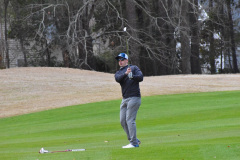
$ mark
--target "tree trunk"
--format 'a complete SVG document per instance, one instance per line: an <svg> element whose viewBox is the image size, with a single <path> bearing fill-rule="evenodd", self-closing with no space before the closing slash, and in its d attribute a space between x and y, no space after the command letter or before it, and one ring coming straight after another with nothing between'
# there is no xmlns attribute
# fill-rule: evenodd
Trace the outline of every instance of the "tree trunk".
<svg viewBox="0 0 240 160"><path fill-rule="evenodd" d="M226 51L224 46L225 36L225 28L223 24L221 27L220 25L221 38L220 47L221 45L220 49L221 59L221 66L220 73L223 73L223 64L224 66L223 62L224 64L223 58L224 60L224 49L226 53ZM224 11L224 3L221 3L221 6L219 7L220 9L220 19L224 19L224 14L225 16Z"/></svg>
<svg viewBox="0 0 240 160"><path fill-rule="evenodd" d="M157 74L163 75L167 75L168 73L168 68L170 68L170 66L168 56L168 49L170 49L166 46L168 45L167 38L167 23L166 21L167 17L167 13L165 9L166 7L167 9L167 4L166 0L159 0L157 6L158 4L158 11L159 17L161 17L158 21L158 25L160 29L159 30L158 32L160 32L158 36L160 37L155 37L159 39L159 44L158 44L161 49L161 52L159 54L164 55L161 57L165 57L165 59L160 61L162 62L160 63L158 63L159 70Z"/></svg>
<svg viewBox="0 0 240 160"><path fill-rule="evenodd" d="M211 74L215 74L216 73L215 58L216 52L215 54L214 38L213 30L214 32L212 20L210 18L209 34L210 49L209 50L209 55L211 70L210 68ZM212 13L213 11L212 12L213 8L213 1L211 0L209 0L209 5L210 15L212 15L211 11Z"/></svg>
<svg viewBox="0 0 240 160"><path fill-rule="evenodd" d="M182 0L181 7L181 29L180 34L181 42L181 46L182 64L182 73L185 74L191 74L191 62L190 64L191 51L190 47L189 24L188 17L189 19L187 12L188 12L188 8L189 4L188 1L184 0Z"/></svg>
<svg viewBox="0 0 240 160"><path fill-rule="evenodd" d="M192 4L190 6L190 15L191 33L191 54L192 52L191 59L191 70L192 74L201 74L201 70L199 58L199 42L200 44L199 37L199 31L198 14L198 0L192 0L191 2Z"/></svg>
<svg viewBox="0 0 240 160"><path fill-rule="evenodd" d="M228 59L229 67L231 71L233 70L232 66L231 55L229 47L227 50L227 55Z"/></svg>
<svg viewBox="0 0 240 160"><path fill-rule="evenodd" d="M170 56L168 56L170 67L169 65L170 71L169 69L168 74L175 74L177 73L177 69L178 63L176 52L176 41L173 34L175 30L172 23L167 20L168 24L167 25L167 31L166 40L168 55ZM167 1L168 9L168 15L171 20L174 20L175 15L173 14L176 12L173 6L173 0L169 0ZM175 21L174 22L175 24Z"/></svg>
<svg viewBox="0 0 240 160"><path fill-rule="evenodd" d="M47 62L47 66L50 67L51 65L51 51L49 49L49 45L47 44L47 40L46 43L46 54Z"/></svg>
<svg viewBox="0 0 240 160"><path fill-rule="evenodd" d="M68 51L66 49L62 49L62 53L64 66L65 67L69 68L70 66L70 57Z"/></svg>
<svg viewBox="0 0 240 160"><path fill-rule="evenodd" d="M21 50L24 56L24 67L27 67L28 65L27 59L27 55L24 44L23 39L21 36L20 39Z"/></svg>
<svg viewBox="0 0 240 160"><path fill-rule="evenodd" d="M10 68L10 64L9 53L8 41L8 37L7 22L7 10L9 2L9 0L4 0L4 12L5 16L4 14L5 22L5 44L6 58L6 63L7 63L6 67L9 68Z"/></svg>
<svg viewBox="0 0 240 160"><path fill-rule="evenodd" d="M1 38L0 41L0 69L4 68L4 45L2 41L2 40ZM2 14L0 11L0 29L1 35L0 35L2 39L3 36L2 30L3 32L2 25Z"/></svg>
<svg viewBox="0 0 240 160"><path fill-rule="evenodd" d="M230 32L231 44L232 57L233 61L233 73L238 73L239 71L237 63L236 51L235 46L234 30L233 25L232 15L231 11L231 7L230 0L226 0L227 4L227 8L228 12Z"/></svg>
<svg viewBox="0 0 240 160"><path fill-rule="evenodd" d="M126 0L125 7L126 5L127 22L128 20L129 29L128 33L129 32L132 38L130 39L128 45L129 43L129 48L130 52L129 55L131 63L140 67L140 60L139 56L140 52L140 48L137 42L136 43L136 39L138 39L138 33L136 32L138 29L138 25L137 21L138 19L137 15L136 8L135 4L133 0Z"/></svg>

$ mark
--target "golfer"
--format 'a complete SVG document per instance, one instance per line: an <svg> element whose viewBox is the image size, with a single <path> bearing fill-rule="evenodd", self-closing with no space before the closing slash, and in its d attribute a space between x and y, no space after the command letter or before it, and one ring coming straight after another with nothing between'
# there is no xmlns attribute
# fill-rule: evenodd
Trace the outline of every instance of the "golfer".
<svg viewBox="0 0 240 160"><path fill-rule="evenodd" d="M135 122L138 110L141 104L141 95L139 86L139 82L143 81L143 75L141 71L137 66L133 65L128 65L128 55L124 53L120 53L116 58L118 61L120 68L115 74L115 80L119 83L120 83L122 91L122 96L123 98L120 107L120 123L127 135L128 140L131 143L121 148L133 148L138 147L141 142L137 139L136 130L136 122Z"/></svg>

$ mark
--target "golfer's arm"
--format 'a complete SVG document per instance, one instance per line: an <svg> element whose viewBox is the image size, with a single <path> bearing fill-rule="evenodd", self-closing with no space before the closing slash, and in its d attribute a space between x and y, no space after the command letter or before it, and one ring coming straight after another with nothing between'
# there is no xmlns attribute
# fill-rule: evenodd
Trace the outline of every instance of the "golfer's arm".
<svg viewBox="0 0 240 160"><path fill-rule="evenodd" d="M120 83L124 78L124 77L128 76L124 73L116 73L115 76L115 80Z"/></svg>
<svg viewBox="0 0 240 160"><path fill-rule="evenodd" d="M133 80L140 82L143 81L143 75L141 71L138 67L135 67L135 71L133 75Z"/></svg>

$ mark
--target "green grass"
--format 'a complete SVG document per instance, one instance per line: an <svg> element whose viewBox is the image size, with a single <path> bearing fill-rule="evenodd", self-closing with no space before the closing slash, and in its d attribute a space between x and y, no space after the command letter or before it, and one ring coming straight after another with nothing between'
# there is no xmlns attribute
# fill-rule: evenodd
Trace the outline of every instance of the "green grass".
<svg viewBox="0 0 240 160"><path fill-rule="evenodd" d="M143 160L212 160L216 159L227 160L240 160L240 91L234 91L232 92L223 92L201 93L170 95L147 97L142 97L142 104L139 110L137 118L137 126L138 138L143 142L139 148L129 149L122 149L121 146L127 144L126 136L119 122L119 108L120 100L111 101L72 106L30 114L0 119L0 160L89 160L126 160L130 159ZM86 152L73 152L42 154L37 153L43 147L48 150L59 150L85 148Z"/></svg>

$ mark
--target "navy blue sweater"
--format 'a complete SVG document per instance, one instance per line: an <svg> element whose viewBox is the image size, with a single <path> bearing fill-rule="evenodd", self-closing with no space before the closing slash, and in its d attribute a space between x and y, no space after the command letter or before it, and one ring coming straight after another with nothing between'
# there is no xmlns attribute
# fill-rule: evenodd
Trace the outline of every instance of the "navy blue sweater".
<svg viewBox="0 0 240 160"><path fill-rule="evenodd" d="M141 71L138 67L134 65L130 65L130 66L132 73L133 78L131 79L129 79L128 75L125 74L126 70L127 70L128 66L127 66L120 68L120 70L115 73L115 80L119 83L120 83L122 91L122 96L123 98L136 97L141 97L140 89L139 86L139 82L143 81L143 75Z"/></svg>

